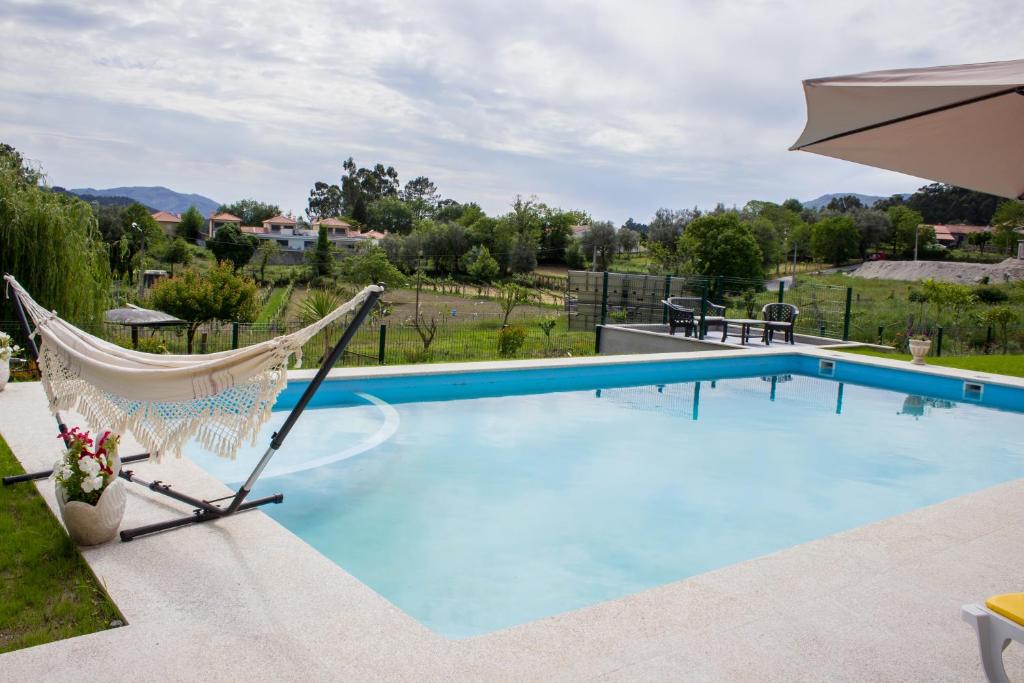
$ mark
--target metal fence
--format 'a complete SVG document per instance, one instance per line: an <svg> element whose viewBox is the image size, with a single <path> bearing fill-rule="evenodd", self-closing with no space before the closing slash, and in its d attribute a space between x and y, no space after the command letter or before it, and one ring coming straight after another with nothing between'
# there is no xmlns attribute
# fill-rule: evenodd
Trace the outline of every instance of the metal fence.
<svg viewBox="0 0 1024 683"><path fill-rule="evenodd" d="M490 360L509 358L534 358L590 355L594 353L594 328L587 330L569 329L570 317L563 312L553 311L549 315L526 312L511 315L507 325L523 329L521 345L506 356L499 352L498 339L505 319L502 314L475 314L471 318L427 317L418 324L410 318L376 317L365 321L352 340L339 366ZM194 337L192 353L202 354L247 346L292 332L303 326L298 320L284 323L212 323L201 325ZM188 353L185 327L165 328L139 330L139 348L144 351L183 354ZM336 341L348 321L344 320L314 337L303 349L303 367L317 367L328 346ZM132 346L131 329L119 324L82 325L91 334L128 348ZM11 334L17 344L25 346L24 337L16 321L0 321L0 329Z"/></svg>
<svg viewBox="0 0 1024 683"><path fill-rule="evenodd" d="M797 332L846 340L849 334L852 288L797 281L796 286L788 287L784 282L724 277L684 276L661 276L580 271L569 271L566 305L571 318L570 329L578 330L593 329L595 325L609 323L657 324L667 322L667 310L661 302L670 297L698 297L726 307L726 315L732 317L761 318L761 308L767 303L780 302L796 304L800 311L797 321Z"/></svg>

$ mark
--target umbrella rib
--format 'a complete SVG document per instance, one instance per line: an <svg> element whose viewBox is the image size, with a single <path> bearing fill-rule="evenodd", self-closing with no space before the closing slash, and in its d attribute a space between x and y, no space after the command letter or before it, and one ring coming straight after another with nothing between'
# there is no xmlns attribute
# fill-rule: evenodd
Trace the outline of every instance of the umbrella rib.
<svg viewBox="0 0 1024 683"><path fill-rule="evenodd" d="M898 123L942 112L948 110L1015 93L1019 95L1024 95L1024 87L1015 86L1003 90L921 111L839 133L796 147L792 147L791 150L797 151L806 149L808 147Z"/></svg>

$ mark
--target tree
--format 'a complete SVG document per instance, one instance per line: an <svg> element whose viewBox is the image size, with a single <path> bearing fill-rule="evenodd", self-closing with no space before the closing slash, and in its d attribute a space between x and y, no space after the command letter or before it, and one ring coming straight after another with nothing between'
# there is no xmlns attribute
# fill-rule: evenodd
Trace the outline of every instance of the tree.
<svg viewBox="0 0 1024 683"><path fill-rule="evenodd" d="M509 268L514 273L527 273L533 271L537 265L537 252L536 247L532 239L528 236L523 234L515 235L509 257Z"/></svg>
<svg viewBox="0 0 1024 683"><path fill-rule="evenodd" d="M907 199L905 203L907 207L920 213L924 224L949 224L964 223L976 225L989 225L1002 198L967 189L938 183L934 183L921 188Z"/></svg>
<svg viewBox="0 0 1024 683"><path fill-rule="evenodd" d="M407 182L400 194L401 201L405 203L416 218L423 218L432 213L436 207L439 199L436 186L430 179L424 176L419 176Z"/></svg>
<svg viewBox="0 0 1024 683"><path fill-rule="evenodd" d="M152 254L161 252L166 238L165 234L152 216L148 208L136 202L121 210L119 218L120 222L120 238L116 244L112 245L112 267L117 274L127 275L132 282L133 270L137 268L140 276L146 265L141 262L143 246Z"/></svg>
<svg viewBox="0 0 1024 683"><path fill-rule="evenodd" d="M317 241L313 251L309 255L309 261L311 269L311 273L314 278L323 277L329 277L334 272L335 261L331 244L329 240L326 226L321 223L318 233Z"/></svg>
<svg viewBox="0 0 1024 683"><path fill-rule="evenodd" d="M108 251L90 206L76 197L54 193L37 184L42 178L42 173L23 167L20 155L9 146L1 145L0 150L0 273L13 274L43 308L54 310L65 319L84 325L102 320L103 312L109 307L111 275ZM14 320L12 301L0 296L0 320Z"/></svg>
<svg viewBox="0 0 1024 683"><path fill-rule="evenodd" d="M213 239L208 241L207 245L214 255L218 262L227 261L237 270L246 265L251 259L256 249L258 240L251 235L242 233L238 226L228 223L219 228L215 234Z"/></svg>
<svg viewBox="0 0 1024 683"><path fill-rule="evenodd" d="M860 236L852 218L847 215L837 215L825 218L812 226L811 247L816 257L832 264L839 265L857 255L859 248Z"/></svg>
<svg viewBox="0 0 1024 683"><path fill-rule="evenodd" d="M503 327L508 324L508 320L513 310L517 307L531 302L533 297L529 289L514 283L506 283L498 287L497 301L504 315L502 325Z"/></svg>
<svg viewBox="0 0 1024 683"><path fill-rule="evenodd" d="M351 255L345 258L341 264L341 272L345 280L361 285L382 283L390 287L400 287L405 285L406 279L403 275L388 259L387 255L380 247L372 246L364 252Z"/></svg>
<svg viewBox="0 0 1024 683"><path fill-rule="evenodd" d="M1021 236L1016 230L1024 226L1024 204L1015 200L1006 200L999 204L991 219L994 230L992 239L997 248L1011 254Z"/></svg>
<svg viewBox="0 0 1024 683"><path fill-rule="evenodd" d="M163 255L163 260L171 264L171 275L174 276L174 264L188 265L191 261L193 257L188 244L182 237L178 237L167 243Z"/></svg>
<svg viewBox="0 0 1024 683"><path fill-rule="evenodd" d="M199 210L194 205L181 214L181 220L177 227L177 235L187 240L193 241L199 239L204 231L205 221Z"/></svg>
<svg viewBox="0 0 1024 683"><path fill-rule="evenodd" d="M889 217L885 212L875 209L858 209L849 213L859 234L859 244L858 251L861 258L867 258L869 252L877 248L891 231L891 225Z"/></svg>
<svg viewBox="0 0 1024 683"><path fill-rule="evenodd" d="M854 195L834 196L829 202L825 208L827 212L843 213L847 213L855 210L864 208L863 204L859 198Z"/></svg>
<svg viewBox="0 0 1024 683"><path fill-rule="evenodd" d="M477 280L485 282L489 281L495 277L500 273L500 267L498 263L490 254L486 246L480 245L471 249L464 258L465 269L468 275Z"/></svg>
<svg viewBox="0 0 1024 683"><path fill-rule="evenodd" d="M759 279L763 276L761 251L748 225L740 221L737 213L732 210L699 217L690 222L678 243L677 251L685 257L691 270L701 275Z"/></svg>
<svg viewBox="0 0 1024 683"><path fill-rule="evenodd" d="M635 231L645 238L646 238L649 229L649 225L636 222L631 216L626 222L620 227Z"/></svg>
<svg viewBox="0 0 1024 683"><path fill-rule="evenodd" d="M679 237L683 232L688 223L701 214L698 210L683 210L675 211L665 208L659 208L650 223L647 231L648 241L658 242L670 250L675 249Z"/></svg>
<svg viewBox="0 0 1024 683"><path fill-rule="evenodd" d="M892 206L887 211L891 226L888 240L891 245L893 253L899 255L912 251L916 240L920 243L919 227L922 223L922 215L906 206Z"/></svg>
<svg viewBox="0 0 1024 683"><path fill-rule="evenodd" d="M586 258L582 250L579 240L570 240L570 242L565 249L564 260L568 268L577 270L585 268L586 263Z"/></svg>
<svg viewBox="0 0 1024 683"><path fill-rule="evenodd" d="M803 204L798 200L794 198L791 198L784 201L781 206L785 209L794 213L798 215L803 211Z"/></svg>
<svg viewBox="0 0 1024 683"><path fill-rule="evenodd" d="M265 283L265 269L269 262L275 258L281 251L277 242L272 239L262 240L257 251L259 266L259 279L261 283Z"/></svg>
<svg viewBox="0 0 1024 683"><path fill-rule="evenodd" d="M389 196L378 200L370 204L367 208L367 225L372 229L388 233L407 234L412 231L416 215L409 204L398 198Z"/></svg>
<svg viewBox="0 0 1024 683"><path fill-rule="evenodd" d="M181 275L156 281L150 292L148 306L175 316L187 322L187 353L192 353L195 334L200 325L214 320L227 321L250 322L255 319L258 307L258 290L252 280L236 273L230 264L224 261L204 275L193 269L185 270Z"/></svg>
<svg viewBox="0 0 1024 683"><path fill-rule="evenodd" d="M623 225L616 233L617 247L620 252L624 252L631 255L639 246L640 242L640 233Z"/></svg>
<svg viewBox="0 0 1024 683"><path fill-rule="evenodd" d="M282 214L280 208L276 205L261 202L252 198L242 199L230 204L220 206L217 212L227 212L240 218L243 226L261 226L263 221Z"/></svg>
<svg viewBox="0 0 1024 683"><path fill-rule="evenodd" d="M379 163L372 168L358 168L351 156L343 164L344 174L341 179L341 200L343 210L362 223L366 222L365 216L359 216L365 213L369 204L385 196L399 196L399 183L397 171L391 166L386 167Z"/></svg>
<svg viewBox="0 0 1024 683"><path fill-rule="evenodd" d="M982 253L984 253L986 245L992 240L993 234L992 232L976 232L968 235L968 242L972 245L977 246Z"/></svg>
<svg viewBox="0 0 1024 683"><path fill-rule="evenodd" d="M310 221L317 221L322 219L341 216L343 212L342 192L338 185L329 184L318 180L310 192L306 213Z"/></svg>
<svg viewBox="0 0 1024 683"><path fill-rule="evenodd" d="M762 257L762 265L765 270L774 269L779 264L783 257L781 246L782 242L775 224L765 216L758 216L748 223L752 233L761 251Z"/></svg>
<svg viewBox="0 0 1024 683"><path fill-rule="evenodd" d="M989 308L984 311L981 316L982 322L995 328L999 339L1001 343L1002 354L1007 354L1008 350L1008 326L1017 320L1017 316L1013 308L1007 305L1001 305Z"/></svg>
<svg viewBox="0 0 1024 683"><path fill-rule="evenodd" d="M595 268L602 271L606 271L616 255L618 247L615 228L611 222L605 221L594 221L582 237L581 246L584 254L590 255L592 259L596 257Z"/></svg>

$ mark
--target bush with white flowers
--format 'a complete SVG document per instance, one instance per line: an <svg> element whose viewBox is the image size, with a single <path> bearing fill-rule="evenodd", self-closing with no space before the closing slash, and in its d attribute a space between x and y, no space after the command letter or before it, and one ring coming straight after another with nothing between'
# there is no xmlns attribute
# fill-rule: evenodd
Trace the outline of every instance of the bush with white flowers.
<svg viewBox="0 0 1024 683"><path fill-rule="evenodd" d="M0 362L9 361L11 357L18 354L23 349L14 343L10 335L4 332L0 332Z"/></svg>
<svg viewBox="0 0 1024 683"><path fill-rule="evenodd" d="M53 476L57 484L64 489L67 499L95 505L106 487L118 476L113 470L113 459L116 455L120 437L106 430L95 442L88 432L82 432L77 427L60 435L67 440L67 448L63 456L55 463Z"/></svg>

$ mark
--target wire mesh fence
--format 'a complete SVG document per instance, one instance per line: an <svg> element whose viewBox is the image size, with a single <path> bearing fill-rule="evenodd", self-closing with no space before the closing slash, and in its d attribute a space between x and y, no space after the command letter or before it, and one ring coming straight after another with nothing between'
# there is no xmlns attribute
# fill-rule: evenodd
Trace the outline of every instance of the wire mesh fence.
<svg viewBox="0 0 1024 683"><path fill-rule="evenodd" d="M796 327L798 333L841 339L849 332L851 288L799 281L790 288L783 281L701 276L660 276L580 271L569 271L566 309L570 314L570 329L590 329L599 324L658 324L667 322L667 310L662 301L672 297L689 297L726 307L726 317L760 319L765 304L777 302L795 304L799 309Z"/></svg>
<svg viewBox="0 0 1024 683"><path fill-rule="evenodd" d="M507 326L522 329L520 341L499 349L499 334L506 322L502 314L476 314L466 318L424 317L417 321L411 318L375 317L364 322L351 341L338 366L364 366L368 365L578 356L594 354L594 330L569 329L569 316L554 310L551 315L527 313L509 316ZM296 331L304 325L299 320L282 323L209 323L199 326L194 336L191 352L201 354L248 346ZM186 327L164 327L138 330L138 350L159 353L184 354L189 353ZM342 320L314 337L303 349L302 367L317 367L325 354L338 339L349 320ZM87 332L127 348L133 347L131 328L122 325L103 323L98 325L81 325ZM0 321L0 330L8 332L21 347L27 346L17 321Z"/></svg>

